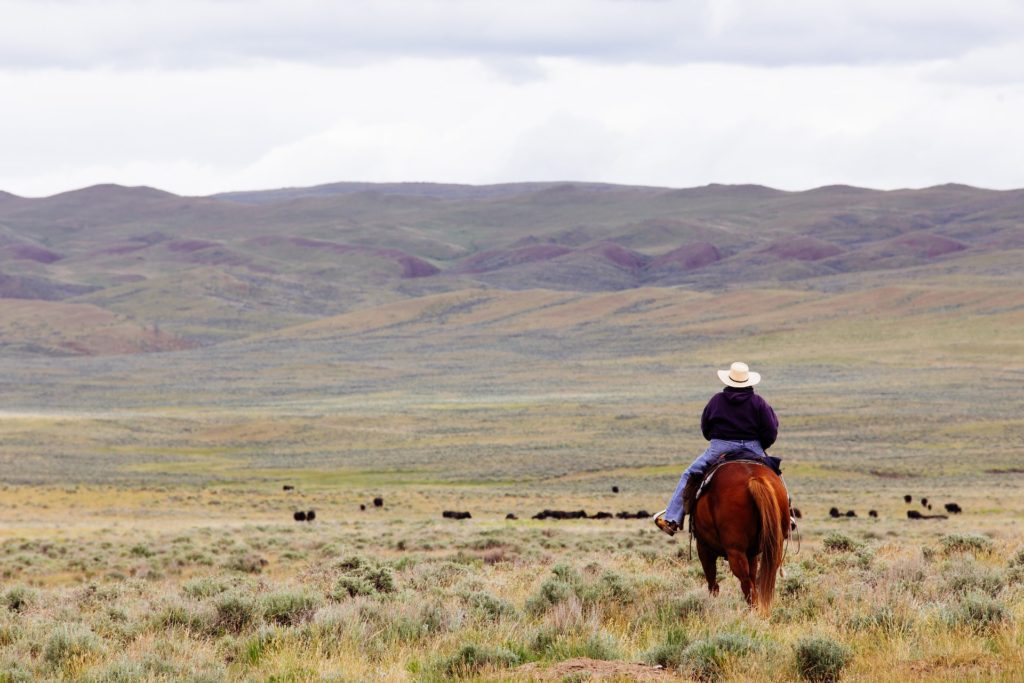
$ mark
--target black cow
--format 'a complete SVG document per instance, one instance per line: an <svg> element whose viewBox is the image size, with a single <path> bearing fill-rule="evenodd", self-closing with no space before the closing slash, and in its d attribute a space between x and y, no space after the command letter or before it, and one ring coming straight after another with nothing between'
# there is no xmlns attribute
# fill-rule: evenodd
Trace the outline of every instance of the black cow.
<svg viewBox="0 0 1024 683"><path fill-rule="evenodd" d="M873 510L869 510L869 516L873 518L877 518L878 517L878 513L876 510L872 509Z"/></svg>
<svg viewBox="0 0 1024 683"><path fill-rule="evenodd" d="M908 504L912 502L912 497L910 494L906 494L905 496L904 494L904 501Z"/></svg>
<svg viewBox="0 0 1024 683"><path fill-rule="evenodd" d="M907 517L910 519L922 519L923 515L919 511L915 510L907 510Z"/></svg>
<svg viewBox="0 0 1024 683"><path fill-rule="evenodd" d="M361 511L365 511L366 509L366 505L364 504L360 504L360 506L359 506Z"/></svg>
<svg viewBox="0 0 1024 683"><path fill-rule="evenodd" d="M316 518L316 511L311 509L306 512L306 520L307 522L311 522L315 520Z"/></svg>
<svg viewBox="0 0 1024 683"><path fill-rule="evenodd" d="M294 490L295 487L292 485L283 485L282 489L285 491L290 491Z"/></svg>
<svg viewBox="0 0 1024 683"><path fill-rule="evenodd" d="M618 486L612 486L611 490L612 490L613 493L619 493L620 490Z"/></svg>
<svg viewBox="0 0 1024 683"><path fill-rule="evenodd" d="M602 511L590 516L591 519L608 519L613 518L613 514L609 512Z"/></svg>
<svg viewBox="0 0 1024 683"><path fill-rule="evenodd" d="M845 514L846 517L850 518L857 517L856 513L852 510L848 510Z"/></svg>
<svg viewBox="0 0 1024 683"><path fill-rule="evenodd" d="M383 507L384 503L384 501L382 497L375 497L373 500L373 505L378 508Z"/></svg>
<svg viewBox="0 0 1024 683"><path fill-rule="evenodd" d="M829 509L829 513L830 517L834 518L838 518L842 515L841 514L837 507L833 507Z"/></svg>
<svg viewBox="0 0 1024 683"><path fill-rule="evenodd" d="M458 511L446 510L442 514L443 518L447 518L460 520L463 519L471 519L471 514L467 511Z"/></svg>
<svg viewBox="0 0 1024 683"><path fill-rule="evenodd" d="M297 511L293 513L293 517L296 522L302 522L306 521L306 511Z"/></svg>
<svg viewBox="0 0 1024 683"><path fill-rule="evenodd" d="M507 520L516 520L519 518L513 513L508 513L505 518Z"/></svg>
<svg viewBox="0 0 1024 683"><path fill-rule="evenodd" d="M955 503L948 503L944 506L946 511L953 514L958 514L962 513L962 508L958 504L954 502Z"/></svg>
<svg viewBox="0 0 1024 683"><path fill-rule="evenodd" d="M924 497L921 498L921 503L922 507L927 507L928 505L928 499Z"/></svg>

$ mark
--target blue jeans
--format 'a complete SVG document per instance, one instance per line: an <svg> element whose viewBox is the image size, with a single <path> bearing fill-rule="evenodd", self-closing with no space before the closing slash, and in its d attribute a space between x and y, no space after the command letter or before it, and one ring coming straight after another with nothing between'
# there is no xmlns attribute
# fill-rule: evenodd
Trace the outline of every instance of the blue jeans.
<svg viewBox="0 0 1024 683"><path fill-rule="evenodd" d="M765 453L759 441L755 440L739 441L731 441L716 439L712 439L706 451L694 461L691 465L682 475L678 485L670 500L664 519L678 523L682 521L684 504L683 493L688 479L694 472L703 470L721 455L728 452L739 450L748 450L763 457Z"/></svg>

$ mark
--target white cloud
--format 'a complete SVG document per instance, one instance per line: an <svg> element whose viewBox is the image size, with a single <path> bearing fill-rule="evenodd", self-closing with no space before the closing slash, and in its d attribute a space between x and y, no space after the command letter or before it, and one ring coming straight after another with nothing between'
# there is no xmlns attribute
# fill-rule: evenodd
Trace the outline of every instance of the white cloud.
<svg viewBox="0 0 1024 683"><path fill-rule="evenodd" d="M443 57L519 58L566 57L589 60L676 63L711 61L752 64L835 63L951 58L978 47L1019 37L1024 26L1024 7L1012 0L899 0L567 0L345 0L0 0L0 66L81 68L157 66L203 68L265 60L327 65L388 58Z"/></svg>
<svg viewBox="0 0 1024 683"><path fill-rule="evenodd" d="M755 182L793 189L840 182L878 187L917 186L954 181L993 187L1024 187L1024 138L1017 129L1024 116L1024 43L1019 3L980 0L969 7L957 2L734 1L650 2L568 0L560 3L442 0L335 3L210 0L1 2L0 60L3 125L0 129L0 188L33 196L101 182L153 185L181 193L203 194L234 189L303 185L341 180L483 182L568 179L681 186L718 182Z"/></svg>
<svg viewBox="0 0 1024 683"><path fill-rule="evenodd" d="M571 179L681 186L718 182L758 182L793 189L838 182L887 187L957 181L997 187L1024 186L1024 140L1017 130L1024 111L1024 88L963 88L931 78L930 67L810 67L781 69L719 65L663 66L605 65L563 59L540 62L547 78L517 83L495 78L492 71L474 60L403 60L350 69L278 65L259 70L42 72L0 77L0 90L15 94L0 133L0 187L34 196L102 181L153 185L184 193L208 193L230 189L309 184L339 180L488 182L545 179Z"/></svg>

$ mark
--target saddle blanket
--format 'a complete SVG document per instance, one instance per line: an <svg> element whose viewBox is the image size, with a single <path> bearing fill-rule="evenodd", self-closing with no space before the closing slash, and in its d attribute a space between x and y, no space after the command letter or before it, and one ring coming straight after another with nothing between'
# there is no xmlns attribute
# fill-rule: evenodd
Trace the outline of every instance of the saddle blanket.
<svg viewBox="0 0 1024 683"><path fill-rule="evenodd" d="M749 462L767 466L777 474L781 476L781 459L773 456L761 456L753 452L745 450L739 450L726 453L719 457L705 475L697 489L695 499L699 499L705 489L710 483L714 475L723 465L734 462Z"/></svg>

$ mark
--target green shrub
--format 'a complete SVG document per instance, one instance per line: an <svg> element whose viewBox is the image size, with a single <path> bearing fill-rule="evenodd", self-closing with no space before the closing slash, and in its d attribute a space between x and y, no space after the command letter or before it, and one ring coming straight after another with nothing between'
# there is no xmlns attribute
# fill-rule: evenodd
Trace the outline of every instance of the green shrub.
<svg viewBox="0 0 1024 683"><path fill-rule="evenodd" d="M808 580L806 576L802 571L794 569L787 572L786 576L781 579L778 584L778 588L781 595L792 597L800 596L806 594L808 587Z"/></svg>
<svg viewBox="0 0 1024 683"><path fill-rule="evenodd" d="M993 544L992 540L985 536L978 534L949 534L941 537L939 541L944 553L948 554L964 552L974 553L976 552L981 553L990 552L993 548Z"/></svg>
<svg viewBox="0 0 1024 683"><path fill-rule="evenodd" d="M280 625L289 626L301 623L309 619L319 606L320 600L314 596L300 591L277 592L262 597L262 606L264 618L269 621Z"/></svg>
<svg viewBox="0 0 1024 683"><path fill-rule="evenodd" d="M707 613L709 606L709 597L704 593L693 593L680 598L673 598L659 606L659 620L664 623L670 623L680 620L684 620L692 616L701 616Z"/></svg>
<svg viewBox="0 0 1024 683"><path fill-rule="evenodd" d="M996 569L990 569L980 566L968 557L965 561L949 563L944 569L945 584L948 591L960 595L964 595L974 592L979 592L994 596L1002 590L1006 583L1006 579L1002 572Z"/></svg>
<svg viewBox="0 0 1024 683"><path fill-rule="evenodd" d="M557 578L569 585L575 586L582 583L582 577L577 569L567 564L559 564L552 567L551 571Z"/></svg>
<svg viewBox="0 0 1024 683"><path fill-rule="evenodd" d="M214 634L230 633L237 634L257 621L259 610L254 600L247 596L236 593L232 593L221 596L214 605L214 615L210 627Z"/></svg>
<svg viewBox="0 0 1024 683"><path fill-rule="evenodd" d="M8 610L19 613L24 611L38 600L38 594L35 590L22 586L14 586L7 591L3 596L2 603Z"/></svg>
<svg viewBox="0 0 1024 683"><path fill-rule="evenodd" d="M603 573L597 583L597 595L600 600L606 600L621 604L629 604L634 600L636 592L635 586L633 582L620 574L609 570Z"/></svg>
<svg viewBox="0 0 1024 683"><path fill-rule="evenodd" d="M280 628L263 626L256 633L243 642L241 649L242 658L249 666L257 666L267 654L271 652L280 643L282 634Z"/></svg>
<svg viewBox="0 0 1024 683"><path fill-rule="evenodd" d="M22 636L22 630L16 623L0 623L0 648L7 647L18 641Z"/></svg>
<svg viewBox="0 0 1024 683"><path fill-rule="evenodd" d="M951 626L968 628L976 632L986 631L1011 622L1011 615L1005 606L1000 602L986 595L972 594L963 597L958 603L947 607L943 614L945 622Z"/></svg>
<svg viewBox="0 0 1024 683"><path fill-rule="evenodd" d="M102 650L102 644L100 640L92 630L82 624L63 624L56 627L51 633L46 643L43 655L45 661L56 668L73 666L92 656L99 654Z"/></svg>
<svg viewBox="0 0 1024 683"><path fill-rule="evenodd" d="M860 545L850 537L840 532L831 532L823 538L822 543L823 548L829 552L852 552L858 549Z"/></svg>
<svg viewBox="0 0 1024 683"><path fill-rule="evenodd" d="M1019 585L1024 584L1024 567L1018 566L1013 566L1006 572L1006 580L1008 584L1015 585Z"/></svg>
<svg viewBox="0 0 1024 683"><path fill-rule="evenodd" d="M131 556L135 557L148 558L153 557L156 553L146 545L142 544L137 544L132 547L129 552Z"/></svg>
<svg viewBox="0 0 1024 683"><path fill-rule="evenodd" d="M566 658L580 657L605 661L618 659L623 656L617 639L610 634L603 632L594 632L571 649Z"/></svg>
<svg viewBox="0 0 1024 683"><path fill-rule="evenodd" d="M230 584L223 579L210 577L203 577L185 582L181 588L182 593L189 597L200 599L206 598L221 594L225 592L230 588Z"/></svg>
<svg viewBox="0 0 1024 683"><path fill-rule="evenodd" d="M33 672L27 668L20 662L5 662L0 664L0 683L31 683L37 679Z"/></svg>
<svg viewBox="0 0 1024 683"><path fill-rule="evenodd" d="M171 605L166 607L156 615L155 621L158 626L165 629L178 628L184 628L192 630L201 630L205 624L203 618L188 605Z"/></svg>
<svg viewBox="0 0 1024 683"><path fill-rule="evenodd" d="M843 670L852 660L852 651L845 645L824 637L801 639L795 646L796 669L802 679L818 683L831 683L838 680Z"/></svg>
<svg viewBox="0 0 1024 683"><path fill-rule="evenodd" d="M482 618L490 620L496 620L502 617L513 615L515 614L515 608L508 602L492 595L485 591L464 592L460 596L473 611Z"/></svg>
<svg viewBox="0 0 1024 683"><path fill-rule="evenodd" d="M393 575L388 567L367 560L358 556L354 556L342 561L337 565L340 575L336 581L331 592L331 597L336 600L362 595L373 595L381 593L392 593L397 590Z"/></svg>
<svg viewBox="0 0 1024 683"><path fill-rule="evenodd" d="M381 638L386 641L394 641L411 643L430 635L440 632L448 625L449 616L441 603L433 602L422 604L411 614L404 610L396 615L392 615L386 620L381 630Z"/></svg>
<svg viewBox="0 0 1024 683"><path fill-rule="evenodd" d="M1020 568L1024 568L1024 547L1019 547L1011 558L1009 562L1009 566L1014 567Z"/></svg>
<svg viewBox="0 0 1024 683"><path fill-rule="evenodd" d="M475 674L485 667L510 667L518 665L521 661L520 656L505 647L491 647L473 644L466 644L454 654L442 661L437 668L447 677L466 676Z"/></svg>
<svg viewBox="0 0 1024 683"><path fill-rule="evenodd" d="M141 683L151 679L144 664L140 662L126 660L123 660L112 663L91 679L99 683Z"/></svg>
<svg viewBox="0 0 1024 683"><path fill-rule="evenodd" d="M264 567L268 564L267 560L255 554L246 552L233 554L223 565L223 567L230 570L253 574L261 573Z"/></svg>
<svg viewBox="0 0 1024 683"><path fill-rule="evenodd" d="M680 654L679 660L681 669L685 670L693 679L712 682L717 681L722 677L723 671L724 655L709 640L699 640L688 645Z"/></svg>
<svg viewBox="0 0 1024 683"><path fill-rule="evenodd" d="M908 615L897 611L887 604L876 608L866 614L855 616L849 620L848 625L853 630L877 630L891 635L908 634L913 630L913 621Z"/></svg>
<svg viewBox="0 0 1024 683"><path fill-rule="evenodd" d="M680 653L678 659L678 668L685 671L693 678L703 681L717 681L722 677L724 664L729 657L744 656L760 649L758 643L745 634L733 633L723 633L689 643Z"/></svg>
<svg viewBox="0 0 1024 683"><path fill-rule="evenodd" d="M549 608L566 600L575 594L574 588L561 579L552 577L545 580L541 585L536 594L528 599L526 604L527 610L534 613L541 612Z"/></svg>
<svg viewBox="0 0 1024 683"><path fill-rule="evenodd" d="M673 668L680 668L682 661L682 654L690 642L689 634L681 628L676 627L668 629L665 640L643 654L642 659L648 663Z"/></svg>

